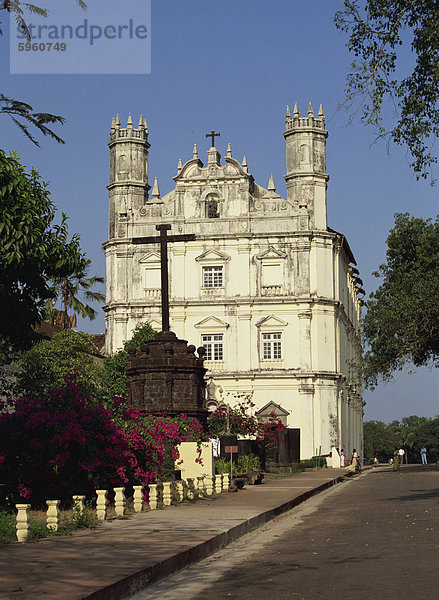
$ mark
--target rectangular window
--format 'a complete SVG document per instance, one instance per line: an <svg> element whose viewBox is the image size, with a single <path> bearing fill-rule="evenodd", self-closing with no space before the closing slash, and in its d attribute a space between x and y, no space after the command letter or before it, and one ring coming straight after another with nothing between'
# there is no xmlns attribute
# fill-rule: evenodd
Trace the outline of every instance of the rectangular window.
<svg viewBox="0 0 439 600"><path fill-rule="evenodd" d="M205 360L210 361L223 361L223 334L207 334L202 336L202 344L206 350Z"/></svg>
<svg viewBox="0 0 439 600"><path fill-rule="evenodd" d="M223 266L215 266L213 267L203 267L203 288L218 288L223 287Z"/></svg>
<svg viewBox="0 0 439 600"><path fill-rule="evenodd" d="M282 339L281 341L282 333L262 333L263 349L263 360L280 360L282 357Z"/></svg>

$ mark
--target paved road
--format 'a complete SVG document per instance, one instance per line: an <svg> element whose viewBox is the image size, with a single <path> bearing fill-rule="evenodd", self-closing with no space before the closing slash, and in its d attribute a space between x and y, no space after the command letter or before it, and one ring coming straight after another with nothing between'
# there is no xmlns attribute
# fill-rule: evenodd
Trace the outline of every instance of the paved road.
<svg viewBox="0 0 439 600"><path fill-rule="evenodd" d="M253 535L174 577L144 591L142 598L206 600L281 600L285 599L304 600L431 600L439 597L439 467L407 465L395 473L387 468L374 470L323 494L263 530L258 536Z"/></svg>

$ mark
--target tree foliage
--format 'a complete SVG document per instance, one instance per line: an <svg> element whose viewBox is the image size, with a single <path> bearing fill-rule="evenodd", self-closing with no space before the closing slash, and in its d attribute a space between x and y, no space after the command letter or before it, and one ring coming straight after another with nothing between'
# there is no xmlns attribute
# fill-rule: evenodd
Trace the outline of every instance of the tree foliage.
<svg viewBox="0 0 439 600"><path fill-rule="evenodd" d="M395 432L387 425L380 421L373 420L364 423L364 449L365 457L372 459L376 457L380 462L387 462L394 452L396 445Z"/></svg>
<svg viewBox="0 0 439 600"><path fill-rule="evenodd" d="M387 241L386 263L382 264L374 275L383 279L382 283L366 303L367 311L363 320L363 335L368 348L364 356L364 378L366 386L374 388L379 379L386 381L391 379L395 371L400 370L408 363L417 366L438 364L439 358L439 220L423 219L405 214L395 214L395 226L390 231Z"/></svg>
<svg viewBox="0 0 439 600"><path fill-rule="evenodd" d="M427 449L429 462L439 461L439 418L420 417L413 415L388 424L381 421L368 421L364 423L364 440L365 456L370 459L376 458L381 462L387 462L393 455L395 449L403 448L407 453L408 460L412 463L421 463L420 448L425 445Z"/></svg>
<svg viewBox="0 0 439 600"><path fill-rule="evenodd" d="M22 349L30 346L35 337L34 327L42 318L46 301L54 297L49 283L51 279L61 278L85 268L87 262L79 247L79 236L68 237L67 218L63 213L60 225L54 223L56 209L51 201L47 185L41 181L38 171L33 169L27 174L15 153L7 156L0 149L0 210L2 217L0 224L0 351L10 348Z"/></svg>
<svg viewBox="0 0 439 600"><path fill-rule="evenodd" d="M335 20L336 26L348 34L347 46L354 58L347 76L346 99L345 104L350 111L352 119L360 112L362 122L375 126L381 136L386 135L397 144L406 146L411 156L411 165L417 177L427 178L438 159L435 146L439 133L439 6L436 0L348 0L344 0L344 10L336 13ZM387 100L392 101L396 114L396 123L387 131L384 123L383 108ZM400 67L398 60L405 50L415 59L409 73Z"/></svg>
<svg viewBox="0 0 439 600"><path fill-rule="evenodd" d="M89 394L93 399L98 399L103 373L103 368L97 361L93 355L95 350L91 342L91 338L86 334L68 329L55 334L50 341L41 341L24 353L20 362L17 377L16 393L38 397L43 397L48 388L63 386L66 376L75 372L77 386L78 384L81 388L84 394Z"/></svg>
<svg viewBox="0 0 439 600"><path fill-rule="evenodd" d="M49 316L51 321L57 324L63 329L76 327L76 315L79 314L84 318L94 320L97 315L97 311L87 302L96 302L102 304L105 300L105 295L92 289L95 284L104 284L104 278L100 276L87 277L89 268L91 261L87 259L86 266L76 272L61 278L56 278L53 282L52 289L56 297L48 304L47 316ZM56 300L60 300L62 304L62 310L55 309Z"/></svg>

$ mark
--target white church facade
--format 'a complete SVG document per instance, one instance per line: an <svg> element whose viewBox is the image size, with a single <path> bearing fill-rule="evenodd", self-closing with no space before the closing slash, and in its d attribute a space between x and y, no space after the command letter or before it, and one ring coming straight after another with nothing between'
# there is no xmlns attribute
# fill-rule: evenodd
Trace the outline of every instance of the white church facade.
<svg viewBox="0 0 439 600"><path fill-rule="evenodd" d="M170 235L195 234L195 240L168 244L170 317L171 330L191 344L205 346L211 402L225 400L240 394L251 395L257 409L273 410L291 427L301 428L301 458L309 458L317 452L329 453L334 446L350 453L354 447L363 455L363 402L355 367L361 355L360 333L361 285L355 260L345 237L327 226L326 193L327 186L325 117L321 108L315 117L310 103L306 117L302 117L296 105L292 116L287 109L285 135L286 147L286 199L277 194L272 176L266 189L256 183L248 168L245 156L241 163L232 156L230 143L224 161L213 144L207 154L207 164L202 163L195 145L192 159L183 164L179 160L174 189L161 198L156 180L150 193L148 174L148 129L142 116L136 129L129 116L127 127L121 127L119 117L113 121L110 134L109 239L103 244L106 257L106 305L107 353L120 349L138 323L149 322L157 331L161 329L160 253L158 244L133 245L132 238L158 235L156 224L171 224Z"/></svg>

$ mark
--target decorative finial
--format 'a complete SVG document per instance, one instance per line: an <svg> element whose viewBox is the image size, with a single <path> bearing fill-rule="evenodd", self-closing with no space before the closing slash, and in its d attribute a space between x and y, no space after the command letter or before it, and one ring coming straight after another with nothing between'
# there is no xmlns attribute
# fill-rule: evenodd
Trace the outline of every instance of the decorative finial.
<svg viewBox="0 0 439 600"><path fill-rule="evenodd" d="M300 118L301 116L301 115L298 108L298 104L299 103L295 102L294 109L294 117L296 118Z"/></svg>
<svg viewBox="0 0 439 600"><path fill-rule="evenodd" d="M178 161L178 165L177 167L178 173L182 170L182 166L183 167L181 158L180 157Z"/></svg>
<svg viewBox="0 0 439 600"><path fill-rule="evenodd" d="M147 119L143 118L143 124L146 132L148 133L148 129L146 120Z"/></svg>
<svg viewBox="0 0 439 600"><path fill-rule="evenodd" d="M144 127L143 120L143 115L140 115L139 122L138 126L139 128L140 129Z"/></svg>
<svg viewBox="0 0 439 600"><path fill-rule="evenodd" d="M198 155L197 144L194 144L193 151L193 159L198 159Z"/></svg>
<svg viewBox="0 0 439 600"><path fill-rule="evenodd" d="M159 199L160 197L160 192L158 183L158 179L159 178L155 177L152 192L152 198Z"/></svg>
<svg viewBox="0 0 439 600"><path fill-rule="evenodd" d="M132 127L132 119L131 114L130 112L128 118L127 123L127 127Z"/></svg>
<svg viewBox="0 0 439 600"><path fill-rule="evenodd" d="M114 131L116 126L115 125L115 120L113 116L111 124L111 131Z"/></svg>
<svg viewBox="0 0 439 600"><path fill-rule="evenodd" d="M116 121L116 127L120 127L121 126L121 122L119 114L117 112Z"/></svg>
<svg viewBox="0 0 439 600"><path fill-rule="evenodd" d="M228 143L227 150L227 157L232 157L231 145L232 144Z"/></svg>
<svg viewBox="0 0 439 600"><path fill-rule="evenodd" d="M286 119L290 119L291 118L291 114L290 109L288 104L286 107Z"/></svg>
<svg viewBox="0 0 439 600"><path fill-rule="evenodd" d="M247 173L248 171L248 165L246 155L244 155L242 162L242 166Z"/></svg>
<svg viewBox="0 0 439 600"><path fill-rule="evenodd" d="M320 104L318 116L320 117L324 117L324 113L323 111L322 104Z"/></svg>
<svg viewBox="0 0 439 600"><path fill-rule="evenodd" d="M312 106L311 101L309 101L308 110L308 116L314 117L314 114Z"/></svg>
<svg viewBox="0 0 439 600"><path fill-rule="evenodd" d="M267 188L268 191L275 192L276 190L276 189L273 176L271 172L270 176L269 181Z"/></svg>

